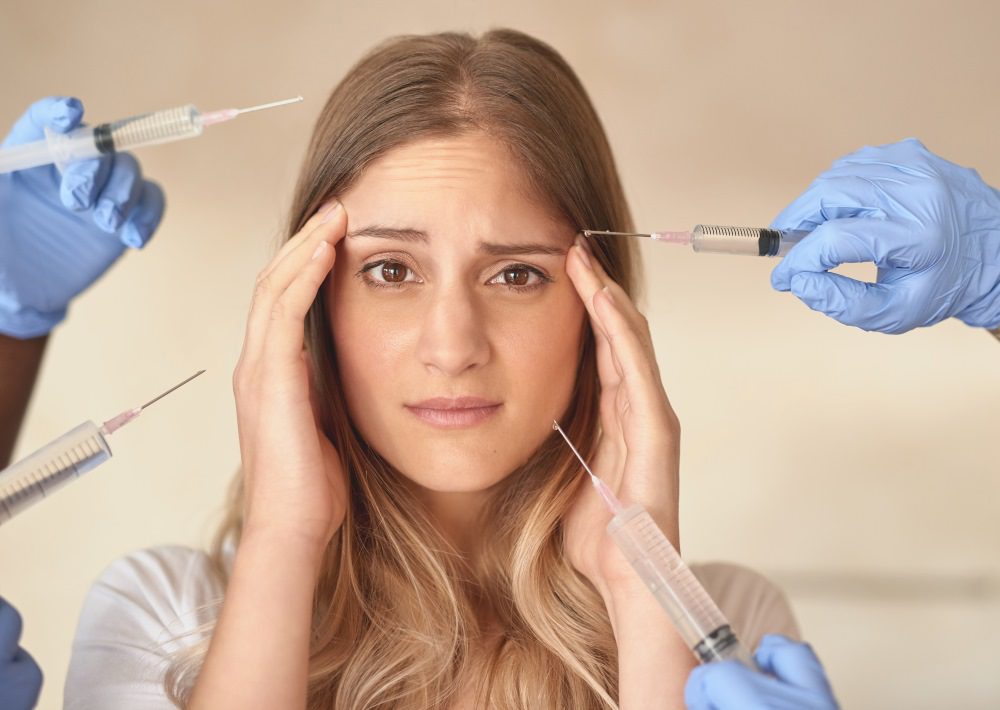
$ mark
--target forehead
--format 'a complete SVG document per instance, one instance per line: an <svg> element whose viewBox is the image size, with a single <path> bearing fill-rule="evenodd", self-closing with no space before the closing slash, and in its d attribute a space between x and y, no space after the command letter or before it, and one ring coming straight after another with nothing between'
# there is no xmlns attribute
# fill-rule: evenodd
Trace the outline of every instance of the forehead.
<svg viewBox="0 0 1000 710"><path fill-rule="evenodd" d="M568 224L544 201L533 195L524 170L500 142L481 132L470 132L446 138L428 138L413 141L393 149L369 165L355 184L342 196L352 228L361 226L360 222L421 229L434 236L437 231L467 230L491 232L523 229L572 232Z"/></svg>

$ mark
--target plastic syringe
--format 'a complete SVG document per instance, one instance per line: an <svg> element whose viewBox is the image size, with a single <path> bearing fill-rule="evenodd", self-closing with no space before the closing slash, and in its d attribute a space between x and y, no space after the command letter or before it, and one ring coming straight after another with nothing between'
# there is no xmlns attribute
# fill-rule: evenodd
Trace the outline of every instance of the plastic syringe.
<svg viewBox="0 0 1000 710"><path fill-rule="evenodd" d="M739 642L730 624L713 600L645 509L638 504L624 507L610 489L594 473L558 424L554 421L553 428L559 432L590 476L592 483L613 516L607 527L609 535L672 621L677 631L701 663L730 659L736 659L756 670L752 657Z"/></svg>
<svg viewBox="0 0 1000 710"><path fill-rule="evenodd" d="M201 113L192 104L136 116L94 126L80 127L63 134L46 129L46 139L26 144L13 146L0 150L0 173L6 173L54 163L61 168L74 161L132 149L139 147L200 136L205 127L231 120L242 114L300 102L302 96L240 109L233 108Z"/></svg>
<svg viewBox="0 0 1000 710"><path fill-rule="evenodd" d="M98 426L92 421L87 421L25 458L0 472L0 524L5 523L36 502L50 495L56 490L106 461L113 455L105 438L137 418L144 409L205 372L201 370L143 405L127 410Z"/></svg>
<svg viewBox="0 0 1000 710"><path fill-rule="evenodd" d="M689 231L664 231L647 233L582 230L583 236L609 236L640 237L667 244L688 245L696 252L730 254L752 256L785 256L789 250L811 232L799 230L780 230L768 228L710 225L699 224Z"/></svg>

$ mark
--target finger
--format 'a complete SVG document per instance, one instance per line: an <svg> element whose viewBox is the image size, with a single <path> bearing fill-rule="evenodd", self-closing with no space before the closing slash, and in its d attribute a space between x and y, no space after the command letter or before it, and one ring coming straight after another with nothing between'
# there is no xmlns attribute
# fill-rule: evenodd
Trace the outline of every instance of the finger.
<svg viewBox="0 0 1000 710"><path fill-rule="evenodd" d="M685 685L685 705L688 710L712 710L712 706L709 700L706 685L711 682L713 674L709 664L698 666L691 671Z"/></svg>
<svg viewBox="0 0 1000 710"><path fill-rule="evenodd" d="M725 660L699 666L692 671L685 688L685 700L690 707L707 708L711 709L744 707L749 699L758 697L757 690L761 677L742 663L734 660Z"/></svg>
<svg viewBox="0 0 1000 710"><path fill-rule="evenodd" d="M799 643L778 635L766 635L762 640L755 654L755 660L762 671L773 674L781 681L803 689L830 692L830 686L822 665L812 648L807 644Z"/></svg>
<svg viewBox="0 0 1000 710"><path fill-rule="evenodd" d="M655 359L649 355L646 345L623 312L616 298L612 296L610 288L606 287L594 297L595 311L607 334L613 354L620 365L620 372L630 408L653 427L666 429L666 422L660 419L664 395Z"/></svg>
<svg viewBox="0 0 1000 710"><path fill-rule="evenodd" d="M9 666L5 669L3 682L0 682L0 690L14 694L20 699L25 701L23 708L35 708L43 681L43 673L34 658L26 651L19 648Z"/></svg>
<svg viewBox="0 0 1000 710"><path fill-rule="evenodd" d="M265 356L269 361L290 362L302 356L304 341L304 319L321 285L332 268L335 261L336 252L334 246L327 241L320 240L316 245L308 263L303 266L285 290L272 306L267 338L264 344Z"/></svg>
<svg viewBox="0 0 1000 710"><path fill-rule="evenodd" d="M901 310L897 306L899 286L867 283L832 273L801 272L792 277L790 290L811 309L825 314L843 324L871 331L890 333L901 333L913 327L901 317Z"/></svg>
<svg viewBox="0 0 1000 710"><path fill-rule="evenodd" d="M627 318L632 322L637 332L642 333L652 352L652 342L644 316L639 311L632 300L631 296L613 279L607 273L599 260L594 257L591 243L578 237L579 241L590 256L590 260L594 271L601 283L602 288L607 287L620 305Z"/></svg>
<svg viewBox="0 0 1000 710"><path fill-rule="evenodd" d="M257 280L247 326L243 355L250 366L259 357L264 339L268 330L275 304L285 291L290 283L311 258L319 242L324 241L329 243L332 251L337 242L344 237L346 225L346 216L342 207L338 202L295 249L267 270Z"/></svg>
<svg viewBox="0 0 1000 710"><path fill-rule="evenodd" d="M822 224L793 247L772 272L771 279L773 288L783 291L789 291L792 277L801 272L824 272L846 263L872 262L882 268L913 268L933 262L939 243L933 239L916 239L908 225L891 221L858 218L835 220Z"/></svg>
<svg viewBox="0 0 1000 710"><path fill-rule="evenodd" d="M884 203L883 194L873 181L856 176L836 174L832 177L825 173L813 182L807 190L783 210L773 221L771 226L776 229L811 231L823 223L831 220L860 217L884 219L886 215L882 207Z"/></svg>
<svg viewBox="0 0 1000 710"><path fill-rule="evenodd" d="M36 102L17 120L3 143L5 147L43 140L46 128L63 134L77 127L83 117L83 108L80 100L72 97L47 97Z"/></svg>
<svg viewBox="0 0 1000 710"><path fill-rule="evenodd" d="M108 178L96 199L93 215L93 222L105 232L114 233L120 228L139 199L143 187L141 167L136 159L130 153L117 153L112 156Z"/></svg>
<svg viewBox="0 0 1000 710"><path fill-rule="evenodd" d="M288 255L294 251L306 241L320 225L325 224L327 219L332 219L331 213L339 204L337 200L333 199L325 203L306 223L295 235L284 243L261 276L266 276L284 260Z"/></svg>
<svg viewBox="0 0 1000 710"><path fill-rule="evenodd" d="M22 618L18 611L11 605L0 598L0 663L13 659L17 651L22 629Z"/></svg>
<svg viewBox="0 0 1000 710"><path fill-rule="evenodd" d="M62 173L60 184L60 198L65 208L77 211L87 210L93 206L97 196L102 191L110 173L112 165L112 155L103 157L76 161L68 164Z"/></svg>
<svg viewBox="0 0 1000 710"><path fill-rule="evenodd" d="M567 261L567 273L583 303L590 319L597 347L597 358L598 372L602 386L602 391L612 389L618 385L620 378L606 334L594 309L593 299L603 286L602 282L594 270L593 265L596 260L586 251L578 238L576 245L570 249Z"/></svg>
<svg viewBox="0 0 1000 710"><path fill-rule="evenodd" d="M165 197L162 188L157 184L151 181L146 180L141 183L142 187L138 200L129 214L121 231L119 237L122 243L131 249L141 249L147 244L158 227L162 219L165 209Z"/></svg>

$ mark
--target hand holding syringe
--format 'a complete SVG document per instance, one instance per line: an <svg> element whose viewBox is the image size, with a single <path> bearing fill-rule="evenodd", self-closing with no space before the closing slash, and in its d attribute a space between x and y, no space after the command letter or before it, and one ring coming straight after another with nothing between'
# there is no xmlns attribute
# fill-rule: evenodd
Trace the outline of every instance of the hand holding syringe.
<svg viewBox="0 0 1000 710"><path fill-rule="evenodd" d="M202 374L203 369L143 405L125 411L100 425L87 421L25 458L0 472L0 525L8 521L25 509L81 475L108 460L112 454L105 438L138 417L145 408Z"/></svg>
<svg viewBox="0 0 1000 710"><path fill-rule="evenodd" d="M47 130L45 140L10 147L0 150L0 173L17 171L54 163L60 167L74 161L127 150L143 146L201 136L204 127L231 120L243 114L303 101L300 97L239 109L233 108L201 113L192 105L169 109L93 126L81 127L64 134Z"/></svg>
<svg viewBox="0 0 1000 710"><path fill-rule="evenodd" d="M590 476L594 486L614 517L606 529L625 557L668 615L681 636L701 663L730 659L738 659L752 668L756 667L750 655L740 644L728 621L645 509L639 505L624 507L614 494L592 471L556 421L552 427L559 432Z"/></svg>

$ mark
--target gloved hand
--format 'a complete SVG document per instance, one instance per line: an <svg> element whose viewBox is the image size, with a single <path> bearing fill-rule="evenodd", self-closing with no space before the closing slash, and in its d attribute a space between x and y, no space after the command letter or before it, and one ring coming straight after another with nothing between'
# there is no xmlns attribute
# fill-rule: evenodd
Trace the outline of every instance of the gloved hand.
<svg viewBox="0 0 1000 710"><path fill-rule="evenodd" d="M16 609L0 597L0 708L7 710L28 710L34 707L37 701L42 683L42 673L32 657L18 646L22 625L21 618Z"/></svg>
<svg viewBox="0 0 1000 710"><path fill-rule="evenodd" d="M692 671L685 688L685 702L690 710L834 710L838 708L820 662L807 644L798 643L779 635L765 635L755 654L755 661L762 672L757 672L734 660L716 662L699 666Z"/></svg>
<svg viewBox="0 0 1000 710"><path fill-rule="evenodd" d="M156 184L143 180L138 162L130 154L124 153L72 163L62 175L51 165L0 175L0 332L21 339L45 334L64 318L69 302L98 278L119 258L125 246L143 248L157 227L164 211L164 195ZM46 98L32 105L17 122L2 145L9 146L44 139L44 127L62 133L78 127L84 110L76 98Z"/></svg>
<svg viewBox="0 0 1000 710"><path fill-rule="evenodd" d="M957 166L929 152L917 139L909 139L891 145L864 148L837 161L773 221L776 229L815 230L794 247L774 270L770 279L775 289L792 292L812 308L848 325L889 333L900 333L954 316L971 326L994 328L1000 324L1000 192L986 185L974 170ZM877 283L870 285L827 271L846 262L874 262L878 267Z"/></svg>

